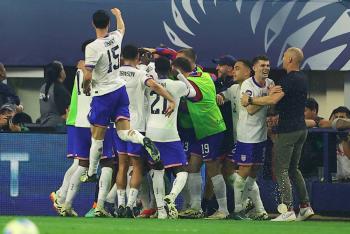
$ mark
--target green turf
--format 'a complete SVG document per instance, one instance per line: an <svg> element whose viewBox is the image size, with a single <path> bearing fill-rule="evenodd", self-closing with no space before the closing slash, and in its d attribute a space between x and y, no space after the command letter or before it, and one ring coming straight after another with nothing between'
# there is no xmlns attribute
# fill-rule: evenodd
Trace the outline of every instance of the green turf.
<svg viewBox="0 0 350 234"><path fill-rule="evenodd" d="M116 219L78 218L48 217L27 217L37 225L41 234L64 234L69 233L80 234L98 234L102 233L113 234L133 234L162 233L166 234L175 233L188 233L211 234L229 233L236 234L258 234L262 233L271 234L288 234L292 233L301 234L331 234L350 233L350 222L318 221L297 222L287 223L276 223L268 221L260 222L254 221L236 221L226 220L220 221L210 220L167 220L145 219ZM2 230L6 223L16 217L0 216L0 226Z"/></svg>

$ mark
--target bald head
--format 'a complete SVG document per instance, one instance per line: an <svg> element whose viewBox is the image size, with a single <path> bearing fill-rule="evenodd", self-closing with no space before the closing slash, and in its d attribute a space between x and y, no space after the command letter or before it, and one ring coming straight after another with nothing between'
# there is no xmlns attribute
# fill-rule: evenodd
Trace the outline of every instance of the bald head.
<svg viewBox="0 0 350 234"><path fill-rule="evenodd" d="M288 48L286 52L292 59L292 63L293 62L293 60L296 65L300 65L304 58L304 57L303 53L301 49L296 47L290 47L292 48Z"/></svg>
<svg viewBox="0 0 350 234"><path fill-rule="evenodd" d="M283 70L284 68L287 72L288 73L291 71L296 71L300 70L300 67L304 57L303 53L301 49L296 47L290 47L292 48L288 48L284 53L283 58Z"/></svg>

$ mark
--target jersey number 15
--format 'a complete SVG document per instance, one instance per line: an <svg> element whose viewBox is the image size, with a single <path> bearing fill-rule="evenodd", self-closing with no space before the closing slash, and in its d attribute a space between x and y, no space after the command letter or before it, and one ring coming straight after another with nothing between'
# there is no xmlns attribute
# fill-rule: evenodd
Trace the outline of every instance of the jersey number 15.
<svg viewBox="0 0 350 234"><path fill-rule="evenodd" d="M109 61L109 68L107 73L109 73L113 71L118 69L120 65L120 61L119 54L116 53L116 52L119 48L119 47L117 44L114 48L113 46L109 51L108 49L107 53ZM112 62L112 58L113 56L113 60ZM115 62L115 64L112 63Z"/></svg>

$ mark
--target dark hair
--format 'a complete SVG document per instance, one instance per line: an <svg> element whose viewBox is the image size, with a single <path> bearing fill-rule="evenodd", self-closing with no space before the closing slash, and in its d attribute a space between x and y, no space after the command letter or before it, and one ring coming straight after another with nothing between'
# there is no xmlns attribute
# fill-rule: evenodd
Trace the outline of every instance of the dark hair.
<svg viewBox="0 0 350 234"><path fill-rule="evenodd" d="M96 39L89 39L85 41L84 41L81 46L81 50L85 56L85 50L88 44L89 44L95 40Z"/></svg>
<svg viewBox="0 0 350 234"><path fill-rule="evenodd" d="M349 119L350 117L350 110L346 107L344 106L340 106L338 107L332 111L332 112L329 119L334 115L337 113L346 113L346 115Z"/></svg>
<svg viewBox="0 0 350 234"><path fill-rule="evenodd" d="M252 65L255 65L258 61L262 60L263 61L269 61L269 58L265 55L260 55L255 57L254 57L252 61Z"/></svg>
<svg viewBox="0 0 350 234"><path fill-rule="evenodd" d="M188 58L190 61L191 62L196 63L197 56L195 52L192 48L185 48L187 49L182 49L177 52L179 53L183 53L187 59Z"/></svg>
<svg viewBox="0 0 350 234"><path fill-rule="evenodd" d="M13 124L19 124L28 123L32 123L32 119L28 114L21 112L22 113L18 113L13 116L12 121Z"/></svg>
<svg viewBox="0 0 350 234"><path fill-rule="evenodd" d="M129 44L129 45L124 46L122 49L121 53L123 58L128 60L132 60L136 59L139 53L138 49L139 48L133 45Z"/></svg>
<svg viewBox="0 0 350 234"><path fill-rule="evenodd" d="M155 61L155 69L156 73L160 74L161 75L168 75L170 73L171 69L171 67L170 60L163 56L158 58Z"/></svg>
<svg viewBox="0 0 350 234"><path fill-rule="evenodd" d="M103 29L107 27L110 21L110 18L108 14L105 10L97 10L93 15L93 23L96 28Z"/></svg>
<svg viewBox="0 0 350 234"><path fill-rule="evenodd" d="M313 111L313 110L317 111L315 112L318 113L319 107L319 105L317 101L313 98L309 98L306 100L305 107L308 108Z"/></svg>
<svg viewBox="0 0 350 234"><path fill-rule="evenodd" d="M180 57L173 60L172 65L176 67L180 68L185 72L191 72L192 70L192 68L189 60L185 58L181 57Z"/></svg>
<svg viewBox="0 0 350 234"><path fill-rule="evenodd" d="M45 79L45 96L42 100L46 102L48 100L47 96L50 86L57 81L59 77L62 70L62 65L60 62L56 61L54 61L46 66L45 69L44 77Z"/></svg>
<svg viewBox="0 0 350 234"><path fill-rule="evenodd" d="M249 60L243 59L237 59L235 63L239 62L243 63L244 66L251 70L252 70L251 62Z"/></svg>

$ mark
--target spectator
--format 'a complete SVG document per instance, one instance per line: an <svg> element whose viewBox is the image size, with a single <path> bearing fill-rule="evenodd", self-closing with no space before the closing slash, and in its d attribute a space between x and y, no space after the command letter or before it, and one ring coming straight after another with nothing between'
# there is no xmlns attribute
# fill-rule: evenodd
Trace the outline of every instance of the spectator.
<svg viewBox="0 0 350 234"><path fill-rule="evenodd" d="M6 70L3 64L1 62L0 65L0 106L2 106L7 103L17 105L16 107L17 111L21 111L23 108L24 107L20 106L20 100L19 98L11 88L6 84L1 81L5 80L7 77Z"/></svg>
<svg viewBox="0 0 350 234"><path fill-rule="evenodd" d="M330 128L331 126L331 122L319 116L318 115L319 106L317 102L314 98L309 98L306 100L304 113L306 126L309 128L315 127L320 128L318 127L325 128Z"/></svg>
<svg viewBox="0 0 350 234"><path fill-rule="evenodd" d="M341 137L339 144L337 144L337 170L336 177L339 181L344 182L350 182L350 157L349 153L348 156L345 151L349 148L349 144L350 140L348 136L344 137ZM348 120L350 119L350 111L347 107L343 106L340 106L332 111L332 113L329 119L332 122L337 119L341 119Z"/></svg>
<svg viewBox="0 0 350 234"><path fill-rule="evenodd" d="M0 108L0 131L17 132L28 131L30 130L23 125L25 123L31 123L32 121L30 116L22 112L16 113L16 105L6 104Z"/></svg>
<svg viewBox="0 0 350 234"><path fill-rule="evenodd" d="M332 124L332 127L337 130L343 130L350 129L350 111L347 107L343 106L341 106L333 110L329 118L329 120ZM347 138L343 137L345 135L343 133L342 136L339 138L343 138L345 139ZM350 156L350 153L347 155Z"/></svg>
<svg viewBox="0 0 350 234"><path fill-rule="evenodd" d="M62 63L58 61L54 61L48 65L45 69L45 84L43 84L40 90L40 95L39 99L40 107L40 114L39 123L43 126L48 127L65 126L66 113L70 102L70 95L68 91L62 83L65 81L66 75Z"/></svg>
<svg viewBox="0 0 350 234"><path fill-rule="evenodd" d="M230 55L226 55L219 58L211 60L216 64L217 64L216 69L218 73L218 79L214 82L216 90L216 94L221 93L226 90L234 84L234 80L233 75L235 62L236 62L234 57ZM223 146L221 149L221 156L227 156L232 151L233 145L233 129L232 110L230 102L225 102L219 106L222 115L226 124L226 128Z"/></svg>

